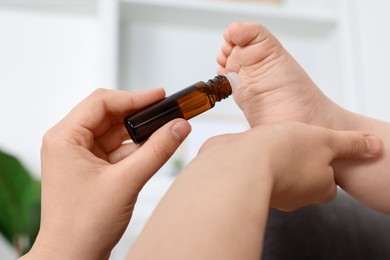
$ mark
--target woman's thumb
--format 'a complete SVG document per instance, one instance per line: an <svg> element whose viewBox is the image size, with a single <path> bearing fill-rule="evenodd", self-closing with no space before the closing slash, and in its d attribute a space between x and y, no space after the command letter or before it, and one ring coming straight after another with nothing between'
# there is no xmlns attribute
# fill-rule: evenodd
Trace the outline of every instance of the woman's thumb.
<svg viewBox="0 0 390 260"><path fill-rule="evenodd" d="M346 132L338 132L335 137L332 141L332 147L336 154L337 158L353 159L368 158L376 157L383 153L383 145L382 141L379 137L362 133L354 132Z"/></svg>
<svg viewBox="0 0 390 260"><path fill-rule="evenodd" d="M121 168L125 173L131 175L128 181L137 182L132 184L143 186L166 162L173 154L191 131L191 127L187 121L183 119L176 119L169 122L154 133L152 135L139 149L127 158L120 162L119 164Z"/></svg>

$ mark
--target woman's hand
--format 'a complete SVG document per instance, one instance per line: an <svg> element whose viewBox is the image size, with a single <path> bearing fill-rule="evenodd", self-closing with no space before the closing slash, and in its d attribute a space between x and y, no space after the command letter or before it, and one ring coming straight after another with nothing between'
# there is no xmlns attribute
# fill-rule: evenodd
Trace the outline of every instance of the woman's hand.
<svg viewBox="0 0 390 260"><path fill-rule="evenodd" d="M131 142L123 143L129 138L122 119L129 114L163 98L165 94L163 90L159 89L137 93L105 90L101 89L96 91L77 106L60 122L45 134L41 151L42 161L42 212L40 232L32 249L26 257L41 259L108 259L111 251L122 235L130 220L138 194L143 186L168 159L190 132L190 126L185 120L179 119L170 122L160 129L141 146Z"/></svg>
<svg viewBox="0 0 390 260"><path fill-rule="evenodd" d="M215 171L226 172L235 172L237 178L243 178L247 175L255 183L255 179L268 182L272 184L271 206L283 210L293 210L307 205L328 202L336 196L336 185L332 165L333 161L339 159L347 159L351 160L377 157L382 151L382 143L380 139L374 136L356 132L337 131L296 122L286 122L282 123L265 125L253 128L243 133L218 136L207 141L201 149L196 160L203 160L205 165L216 168Z"/></svg>

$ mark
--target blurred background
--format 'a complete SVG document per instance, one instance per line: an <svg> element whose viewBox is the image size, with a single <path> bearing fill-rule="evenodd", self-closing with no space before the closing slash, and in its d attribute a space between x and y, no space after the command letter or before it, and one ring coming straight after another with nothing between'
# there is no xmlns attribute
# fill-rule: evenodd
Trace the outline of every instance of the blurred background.
<svg viewBox="0 0 390 260"><path fill-rule="evenodd" d="M205 81L215 76L217 67L216 59L222 40L222 32L233 21L255 21L263 24L275 35L304 68L325 93L335 101L350 110L388 121L390 117L390 91L388 78L390 54L390 37L388 33L390 2L383 0L129 0L0 0L0 150L15 157L27 174L39 183L40 169L40 147L43 134L75 105L98 87L133 91L164 86L169 94L200 80ZM167 164L147 185L141 195L128 231L113 252L111 259L123 259L129 247L151 212L182 166L192 158L203 141L216 134L242 131L248 127L233 99L216 104L216 108L192 120L193 131L188 139ZM0 259L15 259L19 252L14 242L10 243L4 234L0 236ZM0 220L10 223L15 220L1 211L6 202L0 200Z"/></svg>

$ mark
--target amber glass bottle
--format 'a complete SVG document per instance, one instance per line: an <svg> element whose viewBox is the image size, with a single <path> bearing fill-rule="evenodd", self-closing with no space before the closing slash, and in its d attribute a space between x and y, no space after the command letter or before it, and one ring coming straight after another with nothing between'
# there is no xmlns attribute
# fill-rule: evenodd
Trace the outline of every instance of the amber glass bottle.
<svg viewBox="0 0 390 260"><path fill-rule="evenodd" d="M140 143L148 139L153 132L168 122L176 118L180 118L189 119L197 115L214 107L215 103L230 96L239 83L238 75L234 73L230 73L225 75L219 75L214 78L206 82L198 82L162 100L143 110L131 115L125 117L124 121L126 128L134 143Z"/></svg>

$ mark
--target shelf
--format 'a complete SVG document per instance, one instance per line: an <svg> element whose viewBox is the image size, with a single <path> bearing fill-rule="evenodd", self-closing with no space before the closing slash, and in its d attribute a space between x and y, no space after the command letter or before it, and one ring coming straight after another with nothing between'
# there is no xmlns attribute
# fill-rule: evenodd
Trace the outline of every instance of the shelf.
<svg viewBox="0 0 390 260"><path fill-rule="evenodd" d="M71 0L67 1L63 0L5 0L0 2L0 8L11 10L21 10L41 12L56 13L60 13L78 15L95 15L96 13L97 4L96 0Z"/></svg>
<svg viewBox="0 0 390 260"><path fill-rule="evenodd" d="M260 17L269 19L297 21L298 22L304 22L328 24L334 24L337 20L337 14L330 8L326 8L311 6L302 7L302 5L296 6L289 4L268 4L260 2L247 1L217 0L121 0L124 15L130 12L133 16L135 10L143 8L143 10L157 8L161 9L162 8L176 10L191 10L191 12L201 12L233 15L246 17L250 19L254 17ZM136 11L141 15L142 12Z"/></svg>

